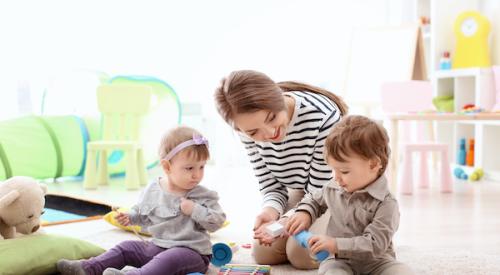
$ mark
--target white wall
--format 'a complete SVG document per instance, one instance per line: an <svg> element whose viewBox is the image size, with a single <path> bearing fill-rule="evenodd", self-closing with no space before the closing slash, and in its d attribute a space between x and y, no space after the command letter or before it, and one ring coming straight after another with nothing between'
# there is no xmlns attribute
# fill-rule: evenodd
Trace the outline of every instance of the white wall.
<svg viewBox="0 0 500 275"><path fill-rule="evenodd" d="M299 80L326 87L337 93L341 93L345 78L345 68L348 56L351 31L354 26L367 25L382 25L387 23L388 13L387 0L358 0L354 1L334 0L311 1L301 0L260 0L248 1L238 0L128 1L1 1L0 6L0 33L2 37L0 51L0 118L8 118L19 114L17 103L19 80L25 88L27 82L32 94L34 112L38 112L41 95L44 89L50 89L70 72L104 72L110 75L134 74L156 76L171 84L184 102L200 102L203 114L215 125L213 129L221 129L221 137L228 136L230 132L215 114L212 97L214 89L222 77L235 69L256 69L266 73L276 80ZM67 92L76 91L94 93L91 87L76 82ZM71 104L71 98L62 99L61 106Z"/></svg>

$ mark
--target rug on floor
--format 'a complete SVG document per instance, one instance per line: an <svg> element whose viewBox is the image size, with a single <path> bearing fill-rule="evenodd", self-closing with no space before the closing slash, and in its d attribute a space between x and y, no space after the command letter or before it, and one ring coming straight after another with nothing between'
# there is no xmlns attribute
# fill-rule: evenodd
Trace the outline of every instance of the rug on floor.
<svg viewBox="0 0 500 275"><path fill-rule="evenodd" d="M103 218L101 217L111 211L112 207L103 203L68 196L53 194L47 194L45 197L45 211L41 218L43 227L52 225L84 221Z"/></svg>

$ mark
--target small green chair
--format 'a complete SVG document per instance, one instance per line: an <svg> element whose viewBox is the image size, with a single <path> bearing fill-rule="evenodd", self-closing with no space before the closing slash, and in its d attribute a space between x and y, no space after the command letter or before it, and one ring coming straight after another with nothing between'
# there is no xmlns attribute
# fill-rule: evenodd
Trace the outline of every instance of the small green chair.
<svg viewBox="0 0 500 275"><path fill-rule="evenodd" d="M151 99L152 91L151 87L144 85L102 85L97 88L97 94L98 108L103 115L102 122L102 139L98 141L87 142L87 157L84 178L84 188L89 189L97 189L97 183L104 185L108 184L108 155L115 150L122 150L126 162L125 167L125 184L128 189L137 189L142 185L146 185L147 181L147 173L142 148L139 139L141 117L149 111Z"/></svg>

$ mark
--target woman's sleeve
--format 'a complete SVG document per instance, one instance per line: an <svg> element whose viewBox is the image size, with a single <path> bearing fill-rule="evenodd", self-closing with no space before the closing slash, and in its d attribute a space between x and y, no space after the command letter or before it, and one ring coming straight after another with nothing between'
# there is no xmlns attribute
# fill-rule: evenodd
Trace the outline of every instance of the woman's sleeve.
<svg viewBox="0 0 500 275"><path fill-rule="evenodd" d="M314 149L311 165L309 177L309 183L306 187L306 192L313 193L320 189L324 186L331 180L332 176L331 168L327 164L324 158L325 141L331 129L340 119L340 113L338 110L334 110L328 114L323 121L321 126L318 131L318 135Z"/></svg>
<svg viewBox="0 0 500 275"><path fill-rule="evenodd" d="M259 190L263 196L263 207L271 207L275 209L279 212L280 216L284 214L288 199L288 195L286 187L284 186L275 178L267 167L258 150L257 145L254 141L245 136L240 134L240 138L245 147L254 171L259 183Z"/></svg>

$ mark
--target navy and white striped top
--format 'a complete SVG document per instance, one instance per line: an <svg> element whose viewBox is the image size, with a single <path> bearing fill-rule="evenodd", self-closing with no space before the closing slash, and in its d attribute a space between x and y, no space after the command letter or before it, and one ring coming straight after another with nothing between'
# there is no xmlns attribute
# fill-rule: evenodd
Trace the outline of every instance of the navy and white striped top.
<svg viewBox="0 0 500 275"><path fill-rule="evenodd" d="M263 196L263 207L269 206L275 208L282 215L286 207L288 199L287 188L302 189L308 193L320 189L332 179L332 173L324 159L323 153L325 140L333 125L339 121L341 116L338 106L328 98L322 95L311 92L304 92L294 91L283 94L293 97L295 101L295 109L284 140L280 142L258 142L254 141L244 134L240 133L240 137L246 149L259 183L259 189Z"/></svg>

